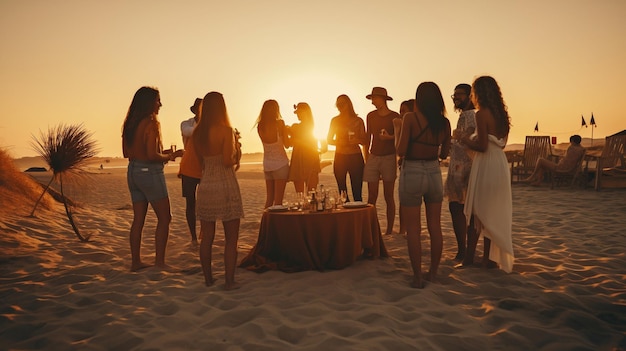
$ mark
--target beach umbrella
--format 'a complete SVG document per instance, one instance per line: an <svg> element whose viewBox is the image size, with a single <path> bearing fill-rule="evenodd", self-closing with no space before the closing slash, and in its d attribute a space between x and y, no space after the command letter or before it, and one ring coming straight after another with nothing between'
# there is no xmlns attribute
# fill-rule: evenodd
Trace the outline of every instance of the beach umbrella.
<svg viewBox="0 0 626 351"><path fill-rule="evenodd" d="M538 126L538 122L537 122L535 127L534 130L536 132L540 131L539 130Z"/></svg>
<svg viewBox="0 0 626 351"><path fill-rule="evenodd" d="M50 186L54 178L59 180L61 196L68 219L75 233L79 239L84 242L88 241L88 237L82 236L74 220L73 216L63 189L63 175L79 171L79 167L89 159L97 154L96 143L92 139L92 134L85 129L82 124L76 125L67 125L61 124L54 128L49 128L47 133L40 132L39 138L33 137L34 140L32 144L34 149L43 159L48 165L53 174L52 178L35 204L31 214L32 217L41 199Z"/></svg>
<svg viewBox="0 0 626 351"><path fill-rule="evenodd" d="M582 126L587 127L586 121L585 120L583 116L581 114L582 121L581 128Z"/></svg>

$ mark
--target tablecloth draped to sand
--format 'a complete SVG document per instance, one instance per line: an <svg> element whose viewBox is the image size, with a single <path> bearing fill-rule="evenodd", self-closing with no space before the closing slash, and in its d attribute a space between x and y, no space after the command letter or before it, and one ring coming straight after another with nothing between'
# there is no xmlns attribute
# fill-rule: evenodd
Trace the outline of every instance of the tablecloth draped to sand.
<svg viewBox="0 0 626 351"><path fill-rule="evenodd" d="M287 272L294 272L308 270L343 269L363 256L371 258L388 256L382 237L375 207L369 205L367 208L353 209L342 209L331 212L314 213L290 212L279 213L265 212L261 221L258 240L255 246L241 262L240 266L258 272L262 272L275 269Z"/></svg>

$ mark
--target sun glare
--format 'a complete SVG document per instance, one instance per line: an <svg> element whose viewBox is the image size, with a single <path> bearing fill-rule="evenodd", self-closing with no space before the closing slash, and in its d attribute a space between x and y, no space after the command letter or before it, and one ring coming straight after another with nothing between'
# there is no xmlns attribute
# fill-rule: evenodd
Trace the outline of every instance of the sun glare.
<svg viewBox="0 0 626 351"><path fill-rule="evenodd" d="M308 103L311 107L315 122L315 137L319 139L325 139L327 134L331 119L338 114L335 104L337 96L344 94L352 97L358 90L353 87L350 83L325 73L315 71L302 74L287 75L281 80L277 80L274 86L270 87L271 94L279 103L281 107L281 112L286 124L290 125L298 121L294 111L293 105L302 102Z"/></svg>

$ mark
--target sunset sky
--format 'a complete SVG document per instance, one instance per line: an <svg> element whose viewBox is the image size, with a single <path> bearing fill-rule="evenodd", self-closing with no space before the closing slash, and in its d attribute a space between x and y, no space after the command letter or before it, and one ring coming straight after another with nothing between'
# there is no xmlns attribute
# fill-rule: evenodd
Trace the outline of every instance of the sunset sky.
<svg viewBox="0 0 626 351"><path fill-rule="evenodd" d="M263 151L254 124L264 100L277 99L287 125L296 122L292 104L309 101L316 121L316 135L325 137L330 119L336 115L335 98L342 93L350 96L359 115L364 118L373 107L365 97L374 85L386 87L393 99L388 106L397 111L401 101L414 97L416 86L423 81L435 81L441 88L452 125L458 120L450 98L455 85L482 75L491 75L499 82L513 122L509 143L523 143L525 135L551 135L566 143L571 133L591 137L592 128L581 128L581 114L589 124L592 112L597 125L592 134L597 139L626 129L623 108L626 79L626 0L441 1L357 0L170 1L0 0L0 145L14 157L33 156L32 137L60 123L72 124L83 123L100 145L100 156L121 156L121 126L134 92L143 85L158 87L163 105L160 114L164 144L176 143L181 149L180 122L192 116L189 109L195 98L214 90L224 94L232 125L241 131L244 153ZM540 133L532 132L538 121Z"/></svg>

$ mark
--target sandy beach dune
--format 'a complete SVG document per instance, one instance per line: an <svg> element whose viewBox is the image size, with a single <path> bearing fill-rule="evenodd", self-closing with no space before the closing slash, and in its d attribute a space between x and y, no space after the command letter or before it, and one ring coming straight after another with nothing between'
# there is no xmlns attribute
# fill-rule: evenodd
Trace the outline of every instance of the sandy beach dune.
<svg viewBox="0 0 626 351"><path fill-rule="evenodd" d="M260 274L238 268L236 278L244 287L235 291L223 291L223 230L219 224L213 262L218 284L211 288L204 287L197 250L190 245L176 165L167 168L166 175L173 212L166 261L177 269L169 273L151 269L131 274L128 232L132 216L124 169L107 164L102 171L95 167L74 186L68 186L67 193L83 206L74 211L81 231L91 235L89 243L81 243L74 236L61 204L51 202L49 209L39 208L33 218L28 216L36 199L14 201L5 191L0 202L0 298L0 349L18 350L366 350L626 350L626 192L623 188L601 191L560 188L553 190L513 185L513 239L516 258L513 274L478 268L453 269L456 246L446 202L443 209L444 253L440 269L441 281L418 291L409 287L411 270L403 235L383 236L391 258L360 261L340 271L287 273L272 271ZM256 244L265 193L264 181L258 164L244 165L238 173L246 214L240 226L239 260ZM141 252L147 262L153 261L155 216L148 214ZM331 167L325 168L320 179L326 185L335 186ZM427 234L422 235L425 262L429 259ZM379 210L380 226L385 227L384 211ZM41 182L51 175L42 173L35 175ZM13 184L0 183L2 189L11 189ZM287 200L294 188L288 184ZM382 195L377 205L384 210Z"/></svg>

